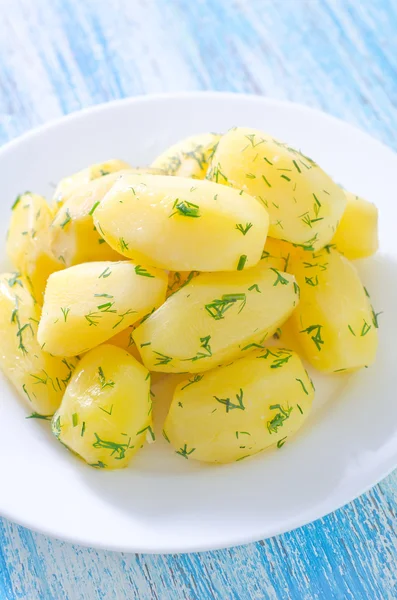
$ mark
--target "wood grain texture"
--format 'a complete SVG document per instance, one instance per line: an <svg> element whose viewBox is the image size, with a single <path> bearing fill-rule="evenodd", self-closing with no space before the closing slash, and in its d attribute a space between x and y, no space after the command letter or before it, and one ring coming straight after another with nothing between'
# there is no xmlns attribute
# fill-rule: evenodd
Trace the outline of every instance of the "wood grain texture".
<svg viewBox="0 0 397 600"><path fill-rule="evenodd" d="M362 128L397 149L397 3L393 0L199 0L0 0L0 144L50 119L103 101L139 94L163 91L210 89L257 93L316 106ZM156 599L160 600L249 599L301 600L326 599L378 600L397 599L397 476L396 472L371 491L334 514L289 534L240 548L209 553L175 556L128 555L85 549L39 535L0 519L0 600L28 599L85 600Z"/></svg>

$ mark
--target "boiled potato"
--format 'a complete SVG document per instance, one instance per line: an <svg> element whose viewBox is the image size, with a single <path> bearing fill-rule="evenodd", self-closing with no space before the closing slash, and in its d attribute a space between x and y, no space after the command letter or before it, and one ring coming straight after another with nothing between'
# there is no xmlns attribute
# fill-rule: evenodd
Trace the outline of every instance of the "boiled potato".
<svg viewBox="0 0 397 600"><path fill-rule="evenodd" d="M269 237L283 239L313 251L329 243L333 236L346 205L346 199L343 190L313 161L296 150L255 129L243 128L235 128L223 135L214 153L207 176L210 180L242 190L255 197L268 210L270 218Z"/></svg>
<svg viewBox="0 0 397 600"><path fill-rule="evenodd" d="M316 253L302 253L291 258L288 271L295 275L301 291L301 299L290 320L290 324L308 361L320 371L331 372L350 371L372 364L375 359L378 342L376 317L373 313L366 290L362 285L353 263L329 247Z"/></svg>
<svg viewBox="0 0 397 600"><path fill-rule="evenodd" d="M152 406L150 394L150 376L147 370L124 350L108 344L93 349L83 357L68 386L61 404L52 421L52 431L62 443L93 467L113 469L126 467L135 453L141 448L146 438L154 439L152 427Z"/></svg>
<svg viewBox="0 0 397 600"><path fill-rule="evenodd" d="M130 261L118 262L94 262L77 265L51 275L48 281L44 299L43 310L38 332L39 344L46 343L46 350L57 356L73 356L85 352L110 338L140 319L164 301L167 287L167 276L164 272L134 264Z"/></svg>
<svg viewBox="0 0 397 600"><path fill-rule="evenodd" d="M32 416L45 415L52 415L58 407L77 361L54 357L44 351L45 346L40 346L36 338L41 309L32 297L24 280L16 273L7 273L0 276L0 367L28 406L32 411Z"/></svg>
<svg viewBox="0 0 397 600"><path fill-rule="evenodd" d="M335 245L336 249L346 257L351 260L368 257L374 254L378 249L378 211L375 205L364 199L345 191L347 199L347 204L339 225L333 238L331 244Z"/></svg>
<svg viewBox="0 0 397 600"><path fill-rule="evenodd" d="M222 271L239 270L255 265L260 259L267 233L268 217L266 210L253 198L221 185L206 181L193 181L179 177L125 174L114 185L94 212L94 222L99 232L112 248L137 262L174 271Z"/></svg>
<svg viewBox="0 0 397 600"><path fill-rule="evenodd" d="M152 167L158 168L164 171L168 175L187 177L199 179L204 179L207 172L209 161L221 136L220 134L206 133L189 137L178 142L167 149L152 162Z"/></svg>
<svg viewBox="0 0 397 600"><path fill-rule="evenodd" d="M298 355L289 350L274 348L265 348L224 367L217 368L203 374L192 376L178 385L164 426L164 436L173 446L178 454L185 458L208 462L224 463L241 460L272 446L282 447L288 438L301 427L309 414L314 396L314 389L310 379L301 362Z"/></svg>
<svg viewBox="0 0 397 600"><path fill-rule="evenodd" d="M28 192L18 197L13 207L7 242L7 254L15 267L28 282L31 290L38 302L42 302L42 298L48 276L55 271L64 268L63 258L53 254L50 245L49 227L52 220L51 210L46 201L42 196Z"/></svg>
<svg viewBox="0 0 397 600"><path fill-rule="evenodd" d="M156 174L158 170L149 168L135 169L130 168L129 170L121 170L98 178L78 188L64 203L57 212L50 229L51 247L56 256L61 256L66 266L70 266L84 262L103 260L117 260L121 258L120 254L111 248L99 234L94 224L92 215L106 194L121 175L125 173L145 173Z"/></svg>
<svg viewBox="0 0 397 600"><path fill-rule="evenodd" d="M204 273L199 275L173 295L141 325L135 329L133 336L146 367L151 371L174 372L200 372L228 362L258 347L262 347L264 343L288 317L298 302L299 290L293 277L280 272L276 269L260 265L247 271L232 273Z"/></svg>
<svg viewBox="0 0 397 600"><path fill-rule="evenodd" d="M84 262L104 260L117 260L121 258L119 254L112 249L98 233L94 224L92 215L102 199L110 189L119 176L119 172L105 175L79 187L64 203L55 216L50 229L51 247L56 256L61 256L67 267Z"/></svg>
<svg viewBox="0 0 397 600"><path fill-rule="evenodd" d="M59 207L73 194L82 186L97 178L125 169L129 169L131 165L121 160L113 159L106 162L94 164L89 167L77 172L70 176L66 177L59 182L54 194L54 200L57 206Z"/></svg>

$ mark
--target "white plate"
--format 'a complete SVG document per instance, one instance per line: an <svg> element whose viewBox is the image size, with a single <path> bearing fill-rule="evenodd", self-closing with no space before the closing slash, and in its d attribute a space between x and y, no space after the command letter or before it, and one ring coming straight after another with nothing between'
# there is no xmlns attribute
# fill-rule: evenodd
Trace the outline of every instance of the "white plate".
<svg viewBox="0 0 397 600"><path fill-rule="evenodd" d="M0 217L0 239L4 241L11 205L16 195L27 189L50 195L56 180L93 162L119 156L135 165L145 165L170 143L190 134L207 131L223 131L235 125L258 127L296 146L317 160L341 184L375 202L380 208L381 255L360 265L362 276L371 293L377 310L381 310L380 346L376 365L352 377L316 378L318 392L312 416L304 429L280 450L264 453L250 460L226 466L208 466L180 459L159 435L157 443L145 448L128 470L116 472L97 471L80 462L53 439L45 422L24 419L28 411L3 377L0 381L0 514L31 528L76 543L116 550L147 552L178 552L211 549L245 543L284 532L325 515L358 496L389 473L397 464L397 420L395 346L397 335L397 276L393 255L397 255L395 184L397 156L376 140L340 121L306 107L250 96L210 93L134 98L84 111L25 135L0 150L1 194Z"/></svg>

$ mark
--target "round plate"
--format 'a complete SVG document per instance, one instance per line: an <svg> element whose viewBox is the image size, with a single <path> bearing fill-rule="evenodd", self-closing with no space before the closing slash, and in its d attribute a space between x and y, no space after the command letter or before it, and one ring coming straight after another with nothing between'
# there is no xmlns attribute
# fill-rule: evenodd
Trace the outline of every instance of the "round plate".
<svg viewBox="0 0 397 600"><path fill-rule="evenodd" d="M58 179L92 163L112 158L122 158L136 166L148 164L163 149L184 136L207 131L224 131L235 125L259 128L299 148L320 163L340 184L376 203L380 210L380 236L382 253L358 266L380 317L380 345L376 365L353 376L314 377L318 393L312 415L300 433L281 449L265 452L247 461L224 466L211 466L182 459L158 434L156 443L145 447L127 470L115 472L97 471L80 462L52 437L47 423L25 418L29 411L3 376L0 381L0 475L1 481L0 514L30 528L76 543L116 550L140 552L176 552L205 550L245 543L284 532L318 518L354 499L389 473L397 464L397 403L394 398L397 382L393 343L397 336L397 276L393 255L397 254L395 183L397 156L377 141L349 125L320 112L297 105L250 96L215 93L195 93L135 98L104 105L78 113L27 134L0 149L1 194L0 217L0 239L5 240L11 205L17 195L27 189L50 196ZM175 378L170 378L160 385L155 399L158 416L166 410L166 403Z"/></svg>

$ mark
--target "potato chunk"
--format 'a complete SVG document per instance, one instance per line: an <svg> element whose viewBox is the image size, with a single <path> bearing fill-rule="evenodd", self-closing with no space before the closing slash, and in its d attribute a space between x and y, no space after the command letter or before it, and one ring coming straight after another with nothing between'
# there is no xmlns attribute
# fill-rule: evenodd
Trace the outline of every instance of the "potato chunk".
<svg viewBox="0 0 397 600"><path fill-rule="evenodd" d="M117 469L127 467L133 455L143 446L145 438L154 439L151 414L152 408L150 393L150 376L147 370L128 353L114 346L106 344L93 349L83 357L68 386L61 404L52 421L52 432L67 447L82 458L91 466L99 468Z"/></svg>
<svg viewBox="0 0 397 600"><path fill-rule="evenodd" d="M313 251L329 243L334 234L346 204L344 191L313 161L296 150L258 130L246 128L234 128L222 137L214 153L207 177L213 181L240 189L257 198L259 202L267 208L270 218L269 236L291 242Z"/></svg>
<svg viewBox="0 0 397 600"><path fill-rule="evenodd" d="M174 372L201 372L239 357L263 344L289 316L298 302L299 290L294 278L275 269L260 265L252 269L238 273L207 273L198 275L188 284L174 294L157 310L134 331L133 337L141 354L144 363L150 371Z"/></svg>
<svg viewBox="0 0 397 600"><path fill-rule="evenodd" d="M49 275L54 272L64 268L62 257L53 254L50 245L50 238L49 229L52 218L51 210L46 201L43 197L32 193L25 193L17 198L14 204L7 241L7 254L15 267L27 281L38 302L42 303L45 286Z"/></svg>
<svg viewBox="0 0 397 600"><path fill-rule="evenodd" d="M73 175L63 178L59 183L54 194L54 200L56 204L59 207L73 194L82 186L97 178L125 169L129 169L130 165L122 160L112 159L106 162L94 164L73 174Z"/></svg>
<svg viewBox="0 0 397 600"><path fill-rule="evenodd" d="M346 257L351 260L368 257L374 254L378 249L378 211L375 205L364 199L347 192L346 191L347 204L339 225L333 238L331 244L335 245L336 249Z"/></svg>
<svg viewBox="0 0 397 600"><path fill-rule="evenodd" d="M93 221L93 213L103 198L120 175L116 172L93 180L81 186L64 203L55 216L50 229L51 247L56 256L60 256L67 267L85 262L104 260L118 260L122 257L107 244L97 231Z"/></svg>
<svg viewBox="0 0 397 600"><path fill-rule="evenodd" d="M328 248L316 253L303 253L299 256L292 257L287 270L295 275L301 291L301 300L290 320L290 324L308 361L320 371L331 372L350 371L372 364L375 358L378 343L377 322L367 294L352 263L333 249Z"/></svg>
<svg viewBox="0 0 397 600"><path fill-rule="evenodd" d="M126 174L117 181L94 212L94 221L97 229L112 248L135 261L174 271L221 271L240 270L254 265L259 261L266 238L268 225L268 214L254 198L231 189L208 181L192 181L179 177Z"/></svg>
<svg viewBox="0 0 397 600"><path fill-rule="evenodd" d="M152 167L158 168L164 171L168 175L187 177L199 179L204 179L207 172L209 161L219 140L222 135L210 133L206 133L189 137L178 142L167 149L153 161Z"/></svg>
<svg viewBox="0 0 397 600"><path fill-rule="evenodd" d="M32 411L33 415L52 415L58 407L77 361L54 357L44 351L37 341L36 337L40 314L40 308L30 294L24 281L17 274L9 273L0 275L0 366L4 373Z"/></svg>
<svg viewBox="0 0 397 600"><path fill-rule="evenodd" d="M119 262L93 262L74 266L54 274L49 278L45 294L43 309L38 332L39 344L45 343L48 351L57 356L73 356L85 352L110 338L143 317L164 301L167 287L167 275L162 271L133 264L130 260Z"/></svg>
<svg viewBox="0 0 397 600"><path fill-rule="evenodd" d="M164 428L164 435L181 457L202 461L224 463L241 460L272 446L282 447L288 438L301 427L309 414L314 396L313 385L297 354L289 350L274 348L266 348L254 352L228 366L217 368L203 374L192 376L177 386Z"/></svg>

